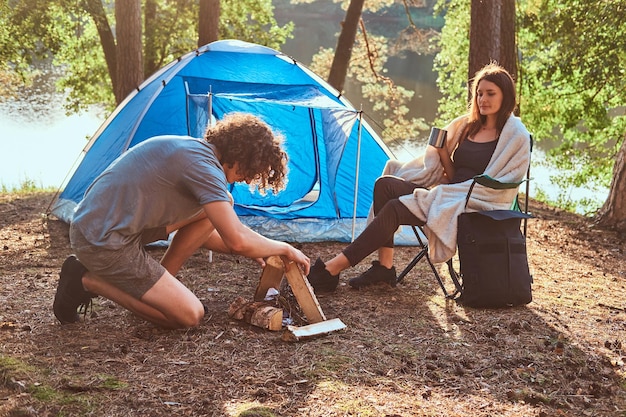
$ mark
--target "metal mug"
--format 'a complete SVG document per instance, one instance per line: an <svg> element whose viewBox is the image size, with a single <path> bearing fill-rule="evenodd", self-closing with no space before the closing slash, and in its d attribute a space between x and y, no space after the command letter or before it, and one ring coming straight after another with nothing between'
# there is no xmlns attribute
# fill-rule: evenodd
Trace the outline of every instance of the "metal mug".
<svg viewBox="0 0 626 417"><path fill-rule="evenodd" d="M446 139L447 135L447 131L445 130L434 127L432 127L431 130L428 142L430 146L431 145L437 148L441 148L444 146Z"/></svg>

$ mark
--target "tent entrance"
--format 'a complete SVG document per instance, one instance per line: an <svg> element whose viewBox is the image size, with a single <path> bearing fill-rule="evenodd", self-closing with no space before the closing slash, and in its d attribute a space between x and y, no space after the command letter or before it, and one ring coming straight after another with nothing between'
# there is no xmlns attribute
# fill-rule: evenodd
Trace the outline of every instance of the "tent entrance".
<svg viewBox="0 0 626 417"><path fill-rule="evenodd" d="M285 150L289 156L288 169L288 181L285 189L279 193L262 195L255 189L243 183L232 184L231 189L235 202L235 209L239 215L267 215L286 219L301 215L301 211L311 211L311 217L319 216L322 211L329 217L342 217L336 203L335 184L344 149L358 116L357 112L340 106L311 85L299 86L273 86L265 88L260 93L258 85L249 86L244 83L228 83L230 92L216 92L216 86L204 87L213 92L197 94L187 91L188 132L192 136L201 137L209 120L222 119L226 113L237 111L255 114L269 124L273 130L283 136Z"/></svg>

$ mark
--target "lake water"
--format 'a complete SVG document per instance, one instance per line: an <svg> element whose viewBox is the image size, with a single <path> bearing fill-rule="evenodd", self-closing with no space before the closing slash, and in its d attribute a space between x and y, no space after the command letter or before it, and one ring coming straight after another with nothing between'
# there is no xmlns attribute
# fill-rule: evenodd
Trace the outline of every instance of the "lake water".
<svg viewBox="0 0 626 417"><path fill-rule="evenodd" d="M59 187L79 156L87 142L86 138L93 134L102 121L96 114L89 114L65 116L62 110L48 112L44 115L36 114L29 114L26 110L21 110L16 114L11 106L2 103L0 107L0 142L1 146L0 165L0 188L12 189L19 188L25 184L30 184L40 187Z"/></svg>
<svg viewBox="0 0 626 417"><path fill-rule="evenodd" d="M17 99L0 103L0 188L18 188L26 182L42 187L61 187L68 173L75 165L87 140L97 129L105 118L97 108L82 114L65 116L62 106L63 97L54 91L54 73L44 70L32 87L23 91ZM411 116L422 117L428 122L432 122L436 115L436 103L441 96L436 85L436 75L432 70L433 56L409 54L403 57L388 60L388 74L396 83L417 92L410 105ZM308 66L313 55L321 47L334 47L336 43L336 32L343 15L338 14L325 19L313 18L308 14L284 16L277 13L277 20L282 25L288 18L296 23L294 38L284 45L283 51ZM541 164L543 151L537 146L533 156L531 196L538 187L551 198L555 199L561 190L549 178L558 170ZM417 156L421 151L421 143L408 142L392 144L391 148L398 159L407 160ZM606 196L606 190L596 191L579 188L567 190L574 201L591 197L600 205ZM346 97L358 108L362 107L367 114L368 103L363 103L359 85L347 84ZM397 25L399 31L404 23L393 20L386 25Z"/></svg>

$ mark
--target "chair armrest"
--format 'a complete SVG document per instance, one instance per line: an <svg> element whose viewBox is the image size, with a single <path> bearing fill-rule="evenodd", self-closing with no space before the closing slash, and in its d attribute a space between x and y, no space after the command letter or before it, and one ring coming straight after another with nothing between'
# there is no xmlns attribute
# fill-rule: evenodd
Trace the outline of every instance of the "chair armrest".
<svg viewBox="0 0 626 417"><path fill-rule="evenodd" d="M522 181L509 183L507 182L502 182L489 176L490 175L482 174L473 177L474 182L487 187L494 189L507 189L516 188L524 182L528 179L523 179Z"/></svg>
<svg viewBox="0 0 626 417"><path fill-rule="evenodd" d="M524 182L530 179L526 178L518 182L502 182L485 174L481 174L473 177L473 181L468 191L466 198L465 207L467 207L468 202L469 204L470 197L475 185L478 184L496 190L510 189L517 188ZM515 202L514 205L518 205Z"/></svg>

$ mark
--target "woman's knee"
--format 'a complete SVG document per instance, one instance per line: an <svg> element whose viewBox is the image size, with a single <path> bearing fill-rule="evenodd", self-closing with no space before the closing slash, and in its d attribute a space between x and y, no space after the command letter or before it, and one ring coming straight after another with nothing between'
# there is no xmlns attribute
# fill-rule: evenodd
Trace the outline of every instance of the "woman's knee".
<svg viewBox="0 0 626 417"><path fill-rule="evenodd" d="M373 204L374 214L377 214L387 202L391 199L395 197L392 193L393 188L392 185L392 178L388 177L381 177L376 180L374 187Z"/></svg>
<svg viewBox="0 0 626 417"><path fill-rule="evenodd" d="M374 186L374 212L375 214L382 209L387 202L394 200L403 195L406 195L411 193L415 187L415 185L409 182L399 178L386 176L384 176L377 179Z"/></svg>
<svg viewBox="0 0 626 417"><path fill-rule="evenodd" d="M394 188L393 183L398 179L391 177L387 177L383 176L376 179L374 186L374 197L383 198L390 195L390 191Z"/></svg>

